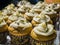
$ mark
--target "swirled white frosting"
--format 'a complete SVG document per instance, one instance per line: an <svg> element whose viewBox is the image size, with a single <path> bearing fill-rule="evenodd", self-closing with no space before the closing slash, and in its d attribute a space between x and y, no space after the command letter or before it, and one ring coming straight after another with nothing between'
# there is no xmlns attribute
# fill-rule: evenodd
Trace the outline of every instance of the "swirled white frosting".
<svg viewBox="0 0 60 45"><path fill-rule="evenodd" d="M30 3L26 3L28 4L23 5L20 7L18 9L19 12L27 12L31 9L33 5L30 4Z"/></svg>
<svg viewBox="0 0 60 45"><path fill-rule="evenodd" d="M10 10L4 9L2 13L3 15L12 14L12 10Z"/></svg>
<svg viewBox="0 0 60 45"><path fill-rule="evenodd" d="M10 26L15 28L22 27L23 29L23 30L27 28L32 26L32 24L31 23L26 21L26 19L21 18L21 19L10 24Z"/></svg>
<svg viewBox="0 0 60 45"><path fill-rule="evenodd" d="M40 13L49 14L54 14L58 13L51 8L45 7L47 8Z"/></svg>
<svg viewBox="0 0 60 45"><path fill-rule="evenodd" d="M34 17L35 16L39 14L32 12L31 12L26 12L25 15Z"/></svg>
<svg viewBox="0 0 60 45"><path fill-rule="evenodd" d="M34 31L34 32L39 35L48 36L54 33L54 29L52 28L55 27L51 24L47 24L44 22L40 24L32 30Z"/></svg>
<svg viewBox="0 0 60 45"><path fill-rule="evenodd" d="M8 18L8 16L6 15L0 15L0 19L3 19L1 20Z"/></svg>
<svg viewBox="0 0 60 45"><path fill-rule="evenodd" d="M39 10L41 11L45 9L46 5L47 4L44 3L40 4L38 6L38 4L33 7L32 10L36 11Z"/></svg>
<svg viewBox="0 0 60 45"><path fill-rule="evenodd" d="M29 2L22 0L24 1L20 1L17 5L17 6L21 7L21 6L26 4L27 3Z"/></svg>
<svg viewBox="0 0 60 45"><path fill-rule="evenodd" d="M35 5L40 5L44 2L40 1Z"/></svg>
<svg viewBox="0 0 60 45"><path fill-rule="evenodd" d="M49 7L53 9L59 9L60 8L60 4L56 4L52 3L54 4L50 4L46 6Z"/></svg>
<svg viewBox="0 0 60 45"><path fill-rule="evenodd" d="M1 16L0 21L0 27L4 26L5 25L6 25L5 19L4 21Z"/></svg>
<svg viewBox="0 0 60 45"><path fill-rule="evenodd" d="M22 5L19 9L18 7L18 11L23 12L25 12L25 6Z"/></svg>
<svg viewBox="0 0 60 45"><path fill-rule="evenodd" d="M16 9L15 13L14 11L12 15L16 15L16 16L20 14Z"/></svg>
<svg viewBox="0 0 60 45"><path fill-rule="evenodd" d="M36 16L32 19L35 21L40 23L45 22L49 22L51 20L49 16L43 14L41 15L41 14Z"/></svg>
<svg viewBox="0 0 60 45"><path fill-rule="evenodd" d="M14 21L18 19L19 18L15 15L11 15L11 17L10 15L8 19L12 21Z"/></svg>
<svg viewBox="0 0 60 45"><path fill-rule="evenodd" d="M26 3L25 6L26 8L30 8L30 10L33 6L34 5L30 4L30 2Z"/></svg>
<svg viewBox="0 0 60 45"><path fill-rule="evenodd" d="M9 10L14 9L14 4L11 4L7 6L6 9Z"/></svg>

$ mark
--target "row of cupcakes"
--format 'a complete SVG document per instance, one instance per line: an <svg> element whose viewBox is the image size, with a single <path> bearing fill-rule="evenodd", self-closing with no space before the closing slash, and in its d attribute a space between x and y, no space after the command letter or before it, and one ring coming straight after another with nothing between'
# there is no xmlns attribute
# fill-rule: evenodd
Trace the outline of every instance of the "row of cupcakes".
<svg viewBox="0 0 60 45"><path fill-rule="evenodd" d="M54 44L52 43L54 40L52 40L56 38L56 33L55 31L54 28L53 28L54 26L52 25L52 21L49 16L46 15L42 15L42 14L38 15L37 16L33 17L32 23L28 21L27 19L21 16L20 14L20 17L17 18L17 20L15 20L16 19L16 17L13 18L13 16L16 16L16 15L10 15L8 19L9 21L9 18L16 21L14 21L8 24L7 21L4 20L4 18L2 19L2 17L0 18L1 19L1 25L2 27L5 27L3 28L5 30L5 28L8 29L9 32L9 34L11 38L11 44L13 44L13 45L28 45L29 43L30 45L35 45L36 43L37 45L39 44L39 45L41 45L41 44L44 45L45 44L46 45L46 44L49 45L49 44ZM3 25L9 25L7 27ZM35 37L35 33L36 33L37 37ZM45 37L43 39L41 37ZM10 16L12 16L12 17L10 18ZM2 21L3 19L4 21ZM37 24L36 22L38 22ZM34 32L31 32L34 31ZM40 29L42 29L40 30ZM36 31L38 31L36 32ZM38 37L38 36L40 36ZM37 38L35 39L35 38ZM33 27L34 26L34 27ZM33 33L34 33L34 34ZM51 37L50 37L51 36ZM40 38L39 37L40 37ZM37 40L38 39L38 40Z"/></svg>
<svg viewBox="0 0 60 45"><path fill-rule="evenodd" d="M49 15L52 17L54 16L52 15L50 14L52 13L53 15L56 11L55 12L54 9L50 8L48 8L48 11L47 11L44 10L46 10L45 8L43 11L40 12L42 13L38 13L37 14L37 10L39 12L40 11L40 7L42 5L43 5L45 6L46 4L42 2L42 3L41 2L39 2L35 5L33 5L26 1L22 1L18 3L17 6L16 8L14 5L14 4L9 5L6 7L1 11L0 12L0 28L1 32L0 32L3 38L4 36L8 30L9 32L9 34L11 38L11 44L14 45L52 45L54 40L56 37L56 33L54 28L52 19L51 19ZM3 41L2 38L0 38L1 42L0 43ZM50 10L54 10L51 12L49 12L49 10L52 11ZM46 12L48 13L46 15L45 13ZM19 3L21 5L18 6ZM56 12L56 15L54 15L55 17L57 14ZM40 3L42 4L40 5ZM37 9L36 7L37 5ZM44 11L45 11L45 12L42 12ZM6 36L5 37L6 39Z"/></svg>

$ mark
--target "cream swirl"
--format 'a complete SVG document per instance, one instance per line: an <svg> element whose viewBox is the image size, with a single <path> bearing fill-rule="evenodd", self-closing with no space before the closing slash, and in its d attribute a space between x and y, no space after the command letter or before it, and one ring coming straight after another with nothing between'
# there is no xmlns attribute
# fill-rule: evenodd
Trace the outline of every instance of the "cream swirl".
<svg viewBox="0 0 60 45"><path fill-rule="evenodd" d="M44 10L47 4L43 3L41 4L38 5L38 4L33 7L32 10L35 11L40 11Z"/></svg>
<svg viewBox="0 0 60 45"><path fill-rule="evenodd" d="M25 6L23 4L19 9L18 7L18 11L21 12L25 12Z"/></svg>
<svg viewBox="0 0 60 45"><path fill-rule="evenodd" d="M22 7L20 6L27 4L25 3L29 3L27 1L23 0L19 2L18 2L17 6Z"/></svg>
<svg viewBox="0 0 60 45"><path fill-rule="evenodd" d="M15 5L14 7L14 4L12 4L8 5L7 7L4 7L8 10L10 10L14 9Z"/></svg>
<svg viewBox="0 0 60 45"><path fill-rule="evenodd" d="M2 17L0 19L0 27L4 26L5 25L6 25L5 19L4 21Z"/></svg>
<svg viewBox="0 0 60 45"><path fill-rule="evenodd" d="M44 22L40 24L32 30L34 31L34 32L39 35L48 36L54 33L54 28L53 30L54 26L51 24L47 24Z"/></svg>
<svg viewBox="0 0 60 45"><path fill-rule="evenodd" d="M53 9L59 9L60 8L60 4L56 4L52 3L54 4L50 4L46 6L49 7Z"/></svg>
<svg viewBox="0 0 60 45"><path fill-rule="evenodd" d="M50 17L44 14L41 14L36 16L32 19L35 21L40 23L45 22L49 22L51 20Z"/></svg>
<svg viewBox="0 0 60 45"><path fill-rule="evenodd" d="M8 19L12 21L14 21L18 19L19 18L15 15L11 15L11 17L10 15Z"/></svg>
<svg viewBox="0 0 60 45"><path fill-rule="evenodd" d="M32 12L26 12L25 15L29 16L33 16L33 17L39 14Z"/></svg>
<svg viewBox="0 0 60 45"><path fill-rule="evenodd" d="M54 14L58 13L51 8L46 7L45 10L44 10L40 13L49 14Z"/></svg>
<svg viewBox="0 0 60 45"><path fill-rule="evenodd" d="M4 15L12 14L12 10L4 9L2 12L3 16Z"/></svg>
<svg viewBox="0 0 60 45"><path fill-rule="evenodd" d="M6 19L9 17L6 15L0 15L0 19L3 19L1 20Z"/></svg>
<svg viewBox="0 0 60 45"><path fill-rule="evenodd" d="M21 18L21 19L14 22L10 24L10 26L15 28L22 27L23 29L22 30L26 29L27 28L32 26L32 24L25 19L23 18Z"/></svg>

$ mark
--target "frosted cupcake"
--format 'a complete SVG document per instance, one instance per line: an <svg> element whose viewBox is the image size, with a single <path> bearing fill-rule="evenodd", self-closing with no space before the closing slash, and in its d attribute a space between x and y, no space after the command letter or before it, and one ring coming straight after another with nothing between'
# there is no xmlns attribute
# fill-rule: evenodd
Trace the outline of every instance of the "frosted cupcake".
<svg viewBox="0 0 60 45"><path fill-rule="evenodd" d="M14 15L12 15L8 17L7 23L9 24L17 20L18 18L18 16Z"/></svg>
<svg viewBox="0 0 60 45"><path fill-rule="evenodd" d="M21 6L26 4L30 2L27 2L29 1L23 0L19 2L18 1L17 7L21 7Z"/></svg>
<svg viewBox="0 0 60 45"><path fill-rule="evenodd" d="M41 3L43 4L36 5L30 10L36 12L39 14L41 13L41 11L45 9L46 5L45 3Z"/></svg>
<svg viewBox="0 0 60 45"><path fill-rule="evenodd" d="M7 15L3 15L5 14L1 11L0 12L0 18L4 19L6 22L8 20L8 16Z"/></svg>
<svg viewBox="0 0 60 45"><path fill-rule="evenodd" d="M7 34L6 31L7 33L8 26L4 19L1 17L0 18L0 44L5 44L7 40L6 38Z"/></svg>
<svg viewBox="0 0 60 45"><path fill-rule="evenodd" d="M25 6L26 8L31 10L32 7L33 9L34 5L30 3L29 3L25 4Z"/></svg>
<svg viewBox="0 0 60 45"><path fill-rule="evenodd" d="M31 45L54 45L54 41L56 37L56 32L53 25L51 24L42 23L37 26L32 30L30 36L31 34Z"/></svg>
<svg viewBox="0 0 60 45"><path fill-rule="evenodd" d="M47 15L52 19L54 24L56 23L57 14L56 10L55 12L52 8L45 7L47 8L40 13L43 13Z"/></svg>
<svg viewBox="0 0 60 45"><path fill-rule="evenodd" d="M19 12L24 14L26 11L25 10L25 6L22 5L22 6L18 8L18 10Z"/></svg>
<svg viewBox="0 0 60 45"><path fill-rule="evenodd" d="M33 26L36 26L41 23L45 22L50 24L54 24L53 23L49 16L44 14L40 14L40 15L35 16L32 21L33 22L31 22Z"/></svg>
<svg viewBox="0 0 60 45"><path fill-rule="evenodd" d="M28 3L29 4L23 5L22 6L18 8L18 11L23 14L25 14L25 12L29 12L29 11L32 7L32 5Z"/></svg>
<svg viewBox="0 0 60 45"><path fill-rule="evenodd" d="M45 10L44 10L40 13L48 14L46 15L50 16L50 18L56 17L57 16L57 12L52 9L53 8L46 7Z"/></svg>
<svg viewBox="0 0 60 45"><path fill-rule="evenodd" d="M23 15L17 11L16 12L12 12L14 13L8 17L7 23L9 24L17 20L18 20L19 17L23 17Z"/></svg>
<svg viewBox="0 0 60 45"><path fill-rule="evenodd" d="M22 18L19 18L21 19L10 24L10 26L8 28L10 34L11 40L11 44L16 45L29 45L29 39L30 41L29 36L30 31L31 33L32 28L32 24L26 20Z"/></svg>
<svg viewBox="0 0 60 45"><path fill-rule="evenodd" d="M40 15L34 12L26 12L24 16L27 20L32 21L33 17L37 15Z"/></svg>
<svg viewBox="0 0 60 45"><path fill-rule="evenodd" d="M53 4L50 4L47 6L53 9L58 12L60 11L60 4L56 4L52 3Z"/></svg>
<svg viewBox="0 0 60 45"><path fill-rule="evenodd" d="M11 4L7 6L2 10L3 14L4 15L8 15L8 16L12 15L13 11L14 7L15 8L14 4Z"/></svg>
<svg viewBox="0 0 60 45"><path fill-rule="evenodd" d="M11 10L16 6L13 4L11 4L7 6L6 5L5 9L10 10Z"/></svg>

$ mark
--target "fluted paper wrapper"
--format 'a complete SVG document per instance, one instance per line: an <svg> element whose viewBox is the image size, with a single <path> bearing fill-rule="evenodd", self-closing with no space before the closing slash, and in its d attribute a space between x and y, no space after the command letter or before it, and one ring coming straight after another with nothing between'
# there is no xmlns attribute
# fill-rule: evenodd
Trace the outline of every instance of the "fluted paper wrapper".
<svg viewBox="0 0 60 45"><path fill-rule="evenodd" d="M46 41L39 41L35 40L32 38L30 38L30 44L33 45L54 45L54 40Z"/></svg>
<svg viewBox="0 0 60 45"><path fill-rule="evenodd" d="M30 45L29 39L30 41L29 35L23 36L18 36L10 35L11 39L11 45Z"/></svg>
<svg viewBox="0 0 60 45"><path fill-rule="evenodd" d="M7 40L6 38L7 34L7 32L0 32L0 44L5 44Z"/></svg>

